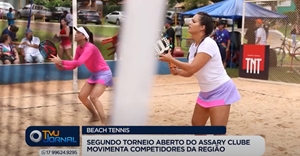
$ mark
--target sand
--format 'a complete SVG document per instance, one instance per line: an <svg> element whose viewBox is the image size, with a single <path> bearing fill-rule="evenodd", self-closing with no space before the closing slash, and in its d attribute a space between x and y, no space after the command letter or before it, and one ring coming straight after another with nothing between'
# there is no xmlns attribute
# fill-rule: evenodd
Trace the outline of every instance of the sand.
<svg viewBox="0 0 300 156"><path fill-rule="evenodd" d="M72 81L52 81L50 82L40 82L10 85L0 85L1 90L0 95L0 112L1 116L0 123L0 146L1 156L16 155L36 156L39 148L33 148L26 145L24 137L25 129L31 125L100 125L100 123L88 123L89 117L89 113L79 101L76 94L72 94L68 92L57 94L59 92L72 90ZM297 127L300 127L299 98L300 87L296 86L253 82L238 79L234 79L242 97L243 98L232 106L231 114L228 126L228 135L260 135L266 138L266 149L265 156L283 155L290 156L300 155L300 143L299 145L300 134ZM196 82L195 78L184 78L167 75L165 76L155 76L150 102L150 112L148 125L190 125L191 117L197 95L199 88ZM111 89L108 89L100 99L103 103L108 114L109 114ZM85 81L80 79L79 86L82 86Z"/></svg>

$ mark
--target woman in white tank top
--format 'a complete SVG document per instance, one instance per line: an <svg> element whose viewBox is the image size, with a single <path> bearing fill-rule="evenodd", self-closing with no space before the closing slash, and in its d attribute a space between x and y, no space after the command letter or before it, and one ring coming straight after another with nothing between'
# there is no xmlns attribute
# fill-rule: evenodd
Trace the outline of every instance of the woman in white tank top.
<svg viewBox="0 0 300 156"><path fill-rule="evenodd" d="M223 66L220 52L217 44L210 36L213 30L213 20L207 13L201 12L194 16L188 27L188 32L191 34L192 38L195 42L190 46L188 59L188 63L179 61L171 56L170 53L161 55L160 60L174 64L178 68L172 68L170 72L174 75L177 75L185 77L190 77L194 75L197 77L200 89L201 90L196 100L195 108L193 113L192 122L192 126L205 126L207 121L210 117L211 126L227 126L231 105L240 99L240 95L235 85L227 73Z"/></svg>

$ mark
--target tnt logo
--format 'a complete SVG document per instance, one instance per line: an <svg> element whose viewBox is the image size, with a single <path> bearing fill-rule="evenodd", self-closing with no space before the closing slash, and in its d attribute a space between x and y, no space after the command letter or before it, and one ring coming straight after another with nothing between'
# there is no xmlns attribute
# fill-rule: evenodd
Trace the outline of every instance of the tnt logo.
<svg viewBox="0 0 300 156"><path fill-rule="evenodd" d="M262 60L261 58L245 58L246 62L246 73L248 73L259 74L260 72L260 64Z"/></svg>

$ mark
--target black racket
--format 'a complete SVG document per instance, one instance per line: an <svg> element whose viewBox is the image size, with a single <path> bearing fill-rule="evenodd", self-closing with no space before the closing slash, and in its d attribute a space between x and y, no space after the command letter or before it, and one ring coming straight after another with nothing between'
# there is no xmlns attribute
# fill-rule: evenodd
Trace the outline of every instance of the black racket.
<svg viewBox="0 0 300 156"><path fill-rule="evenodd" d="M55 45L52 41L48 40L46 40L42 41L39 45L39 50L44 59L49 58L47 59L51 58L51 54L55 56L57 56L57 49Z"/></svg>

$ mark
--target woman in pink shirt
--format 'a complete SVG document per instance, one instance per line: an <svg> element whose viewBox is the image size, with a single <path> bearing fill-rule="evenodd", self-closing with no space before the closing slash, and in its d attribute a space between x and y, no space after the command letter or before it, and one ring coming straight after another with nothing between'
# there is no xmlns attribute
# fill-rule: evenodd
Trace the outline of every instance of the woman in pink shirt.
<svg viewBox="0 0 300 156"><path fill-rule="evenodd" d="M98 49L93 43L93 35L88 28L84 27L74 28L76 31L75 40L78 44L74 60L62 60L58 57L52 56L51 60L55 63L58 69L68 70L72 70L84 63L87 68L92 74L82 88L78 96L80 100L87 108L92 114L91 122L95 121L99 121L99 116L102 123L106 126L107 122L103 107L101 103L98 99L103 93L107 87L112 86L112 73L109 67L103 57L101 53Z"/></svg>

